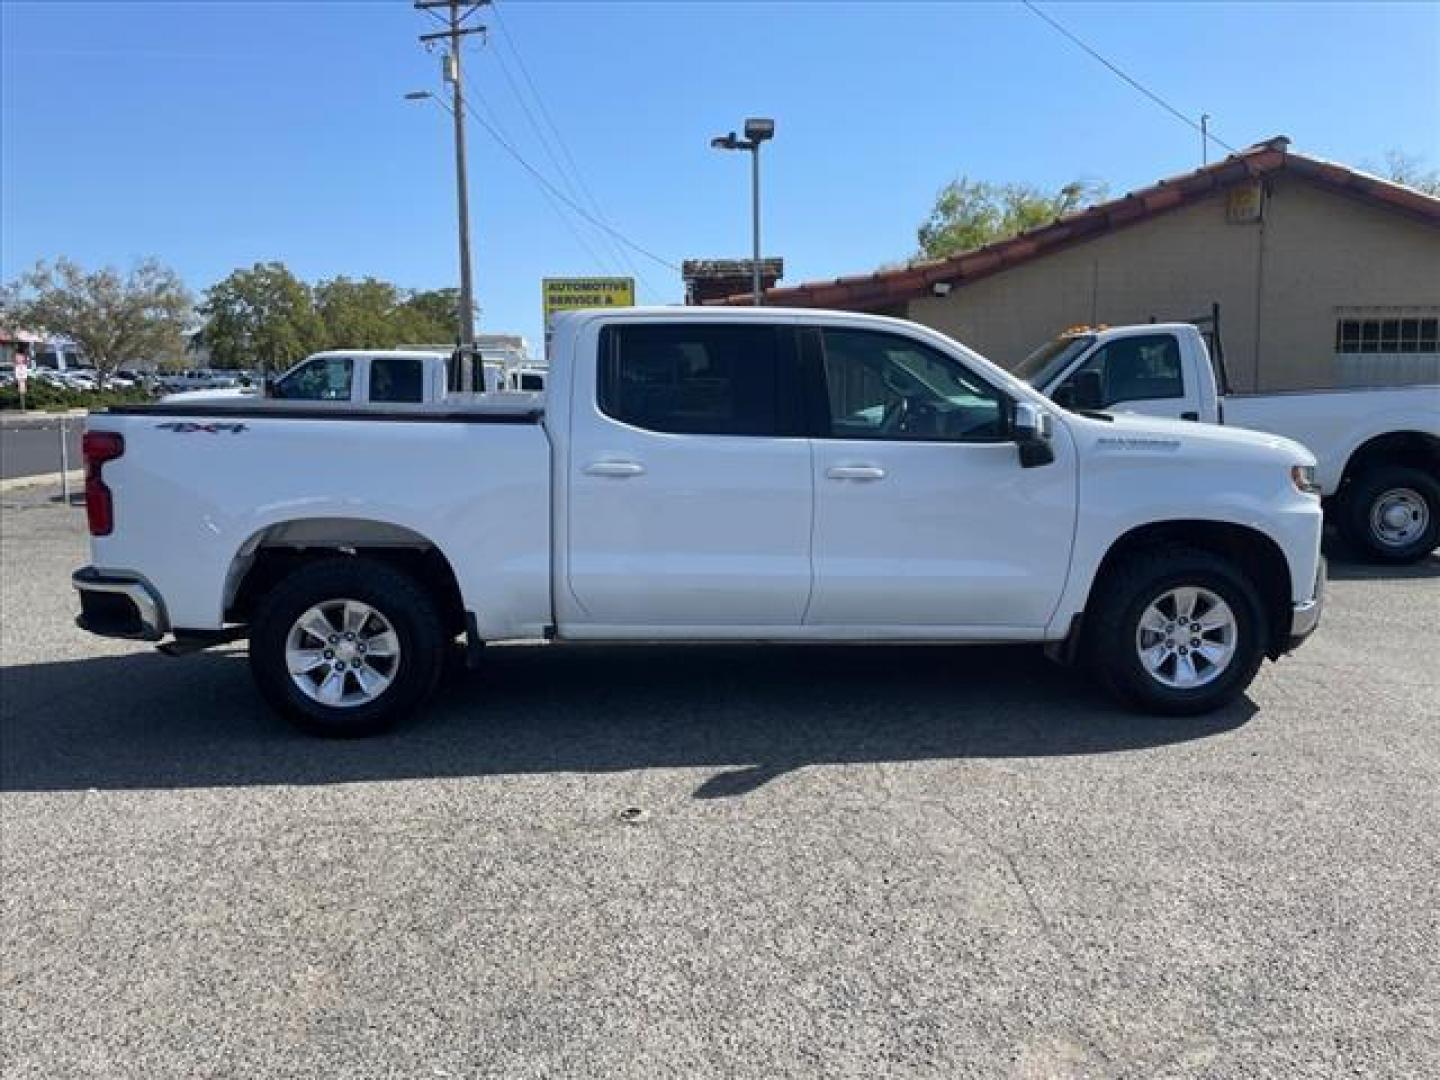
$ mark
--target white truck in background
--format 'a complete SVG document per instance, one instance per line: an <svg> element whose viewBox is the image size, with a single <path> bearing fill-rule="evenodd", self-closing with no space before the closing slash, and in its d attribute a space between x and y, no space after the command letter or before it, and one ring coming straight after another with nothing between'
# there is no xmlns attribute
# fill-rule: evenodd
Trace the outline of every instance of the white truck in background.
<svg viewBox="0 0 1440 1080"><path fill-rule="evenodd" d="M1217 424L1278 434L1305 445L1317 458L1316 476L1330 516L1353 545L1378 560L1405 564L1427 557L1440 543L1440 385L1248 394L1226 393L1201 332L1191 323L1158 323L1068 331L1032 352L1014 373L1068 409L1103 410Z"/></svg>
<svg viewBox="0 0 1440 1080"><path fill-rule="evenodd" d="M439 403L447 396L452 351L340 349L313 354L262 386L196 390L165 395L164 402L200 402L233 399L259 399L368 405ZM543 369L523 368L507 370L501 363L484 361L484 393L510 390L543 391Z"/></svg>
<svg viewBox="0 0 1440 1080"><path fill-rule="evenodd" d="M172 652L248 637L251 669L265 699L301 725L327 735L375 732L418 705L436 685L448 641L464 634L475 651L484 641L1031 642L1087 667L1117 696L1153 713L1190 714L1220 707L1244 691L1265 657L1279 658L1315 630L1324 600L1320 510L1310 452L1284 437L1151 418L1072 414L948 337L912 323L848 313L782 309L639 308L563 314L556 319L546 394L464 395L383 409L289 400L172 402L92 413L84 441L92 564L76 572L81 626L98 634L167 642Z"/></svg>

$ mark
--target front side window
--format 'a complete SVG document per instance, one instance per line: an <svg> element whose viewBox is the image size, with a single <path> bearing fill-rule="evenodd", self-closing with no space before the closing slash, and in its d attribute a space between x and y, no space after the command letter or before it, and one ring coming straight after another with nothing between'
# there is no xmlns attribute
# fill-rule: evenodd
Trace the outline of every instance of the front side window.
<svg viewBox="0 0 1440 1080"><path fill-rule="evenodd" d="M1072 393L1084 373L1099 375L1100 401L1093 406L1101 409L1117 403L1184 397L1184 387L1178 339L1172 334L1157 334L1116 339L1101 347L1056 390L1056 400L1064 400L1067 392Z"/></svg>
<svg viewBox="0 0 1440 1080"><path fill-rule="evenodd" d="M370 372L370 400L376 402L403 403L419 403L423 401L423 361L417 358L389 357L372 357Z"/></svg>
<svg viewBox="0 0 1440 1080"><path fill-rule="evenodd" d="M946 441L992 441L1005 436L1007 412L1003 395L950 357L903 336L866 330L827 329L822 332L825 377L829 407L829 434L835 438Z"/></svg>
<svg viewBox="0 0 1440 1080"><path fill-rule="evenodd" d="M281 378L274 385L273 397L289 400L314 401L350 401L353 372L353 363L350 357L325 357L310 360Z"/></svg>
<svg viewBox="0 0 1440 1080"><path fill-rule="evenodd" d="M779 388L780 364L777 329L773 326L754 324L686 322L606 326L602 331L597 401L603 414L639 428L662 433L755 436L786 434Z"/></svg>

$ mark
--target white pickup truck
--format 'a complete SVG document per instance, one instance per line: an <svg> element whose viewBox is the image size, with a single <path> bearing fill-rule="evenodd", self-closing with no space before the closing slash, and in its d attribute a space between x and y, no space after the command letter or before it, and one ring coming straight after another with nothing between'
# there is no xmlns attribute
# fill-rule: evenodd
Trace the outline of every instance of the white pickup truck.
<svg viewBox="0 0 1440 1080"><path fill-rule="evenodd" d="M343 349L314 353L262 386L197 389L168 394L162 401L195 403L261 397L278 400L382 405L438 402L447 396L447 381L451 352L435 350L383 350ZM521 388L501 364L486 361L484 365L486 392Z"/></svg>
<svg viewBox="0 0 1440 1080"><path fill-rule="evenodd" d="M1204 338L1192 323L1136 325L1067 332L1035 350L1016 370L1016 374L1069 409L1112 411L1222 424L1283 435L1302 443L1318 457L1317 480L1328 509L1351 543L1379 560L1403 563L1423 559L1440 544L1440 385L1239 395L1225 394Z"/></svg>
<svg viewBox="0 0 1440 1080"><path fill-rule="evenodd" d="M83 627L99 634L161 640L174 652L248 636L251 668L265 699L306 728L331 735L373 732L418 705L436 684L447 642L465 634L473 653L484 641L1033 642L1086 665L1118 696L1152 712L1188 714L1220 707L1246 688L1264 657L1278 658L1313 631L1322 609L1321 511L1310 452L1283 437L1142 417L1086 417L1067 411L958 343L913 323L853 314L773 309L639 309L565 314L557 320L546 397L483 395L431 405L336 409L286 401L153 404L92 414L84 442L93 564L75 573Z"/></svg>

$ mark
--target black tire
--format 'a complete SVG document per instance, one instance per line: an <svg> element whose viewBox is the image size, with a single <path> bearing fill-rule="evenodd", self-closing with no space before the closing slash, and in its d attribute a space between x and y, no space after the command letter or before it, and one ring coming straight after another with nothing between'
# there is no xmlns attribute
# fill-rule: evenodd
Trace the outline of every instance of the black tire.
<svg viewBox="0 0 1440 1080"><path fill-rule="evenodd" d="M361 737L385 731L418 706L434 691L443 667L446 640L434 601L422 585L406 574L385 563L361 557L335 557L303 565L281 580L261 601L251 627L249 656L252 675L263 697L277 711L306 732L329 737ZM345 706L324 704L303 692L289 674L286 656L287 639L296 621L312 607L340 600L360 601L381 614L391 625L399 642L399 653L389 686L368 702Z"/></svg>
<svg viewBox="0 0 1440 1080"><path fill-rule="evenodd" d="M1239 696L1251 683L1267 650L1267 622L1259 595L1248 577L1230 560L1207 551L1184 547L1164 547L1136 553L1100 582L1086 618L1085 638L1087 659L1102 685L1122 702L1150 713L1181 716L1195 715L1221 708ZM1227 664L1210 681L1193 688L1177 688L1166 684L1144 667L1136 644L1140 620L1151 604L1171 590L1183 587L1204 588L1224 601L1235 617L1235 649Z"/></svg>
<svg viewBox="0 0 1440 1080"><path fill-rule="evenodd" d="M1440 543L1440 479L1420 469L1404 466L1382 466L1363 473L1351 483L1342 496L1340 508L1340 525L1347 539L1360 552L1374 560L1394 564L1413 563L1429 555ZM1385 501L1405 491L1418 497L1424 505L1416 510L1424 524L1410 542L1396 543L1378 529L1376 520Z"/></svg>

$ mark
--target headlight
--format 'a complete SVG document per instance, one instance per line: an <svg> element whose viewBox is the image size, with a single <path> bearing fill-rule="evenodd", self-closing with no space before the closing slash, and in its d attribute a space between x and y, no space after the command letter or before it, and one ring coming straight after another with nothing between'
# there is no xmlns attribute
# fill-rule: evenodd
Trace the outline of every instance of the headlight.
<svg viewBox="0 0 1440 1080"><path fill-rule="evenodd" d="M1315 477L1315 467L1307 465L1294 465L1290 470L1292 482L1298 491L1319 497L1320 489Z"/></svg>

